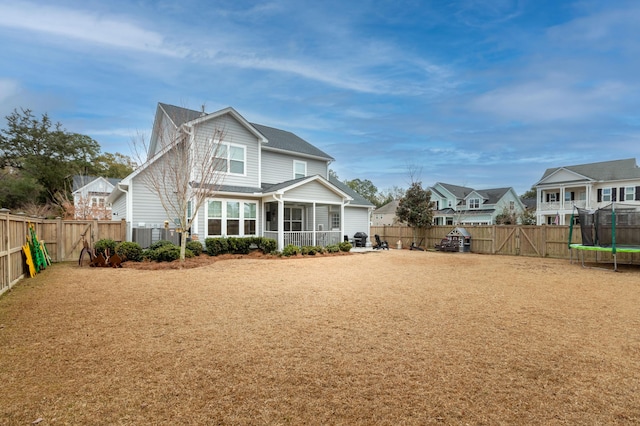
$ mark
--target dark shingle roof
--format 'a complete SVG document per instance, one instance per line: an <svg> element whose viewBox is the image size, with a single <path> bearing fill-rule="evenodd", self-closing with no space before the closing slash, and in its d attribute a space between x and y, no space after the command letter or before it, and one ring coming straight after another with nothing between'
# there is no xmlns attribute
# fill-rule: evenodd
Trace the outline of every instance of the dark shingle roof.
<svg viewBox="0 0 640 426"><path fill-rule="evenodd" d="M375 209L374 213L377 214L395 214L396 210L399 205L399 200L392 200L392 201L376 209Z"/></svg>
<svg viewBox="0 0 640 426"><path fill-rule="evenodd" d="M303 154L319 157L329 160L334 160L332 157L291 132L278 129L254 123L250 123L254 127L268 139L268 143L267 148L281 149L282 150L296 152Z"/></svg>
<svg viewBox="0 0 640 426"><path fill-rule="evenodd" d="M179 126L187 122L194 120L203 116L203 113L198 111L162 103L159 103L159 105L166 113L176 126L180 127Z"/></svg>
<svg viewBox="0 0 640 426"><path fill-rule="evenodd" d="M460 186L439 182L439 184L450 192L455 196L458 198L464 198L471 192L475 190L472 188Z"/></svg>
<svg viewBox="0 0 640 426"><path fill-rule="evenodd" d="M640 178L640 169L637 167L635 158L625 159L585 164L552 168L548 168L541 179L542 180L561 169L566 169L574 172L596 181L610 181Z"/></svg>
<svg viewBox="0 0 640 426"><path fill-rule="evenodd" d="M485 204L495 204L512 188L497 188L493 189L479 190L474 191L482 196L485 200Z"/></svg>
<svg viewBox="0 0 640 426"><path fill-rule="evenodd" d="M375 207L371 202L362 196L345 184L337 179L330 177L329 181L336 186L341 190L351 196L354 200L349 204L354 205L371 207Z"/></svg>
<svg viewBox="0 0 640 426"><path fill-rule="evenodd" d="M277 149L322 158L328 160L334 160L332 157L303 139L293 133L275 128L254 123L249 123L258 131L267 138L268 142L265 148ZM177 127L187 122L192 121L207 115L203 112L161 103L158 104L166 113Z"/></svg>

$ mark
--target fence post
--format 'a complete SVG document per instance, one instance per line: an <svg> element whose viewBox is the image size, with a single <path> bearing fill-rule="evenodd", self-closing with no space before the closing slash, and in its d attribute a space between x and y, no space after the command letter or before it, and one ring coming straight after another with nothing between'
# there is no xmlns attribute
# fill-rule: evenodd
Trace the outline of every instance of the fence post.
<svg viewBox="0 0 640 426"><path fill-rule="evenodd" d="M127 241L127 230L126 219L124 218L122 218L120 224L121 224L120 233L120 240L123 242Z"/></svg>
<svg viewBox="0 0 640 426"><path fill-rule="evenodd" d="M56 257L58 262L64 261L65 246L65 242L66 238L65 239L63 234L64 228L62 217L57 217L56 220L57 229L56 234L57 244Z"/></svg>

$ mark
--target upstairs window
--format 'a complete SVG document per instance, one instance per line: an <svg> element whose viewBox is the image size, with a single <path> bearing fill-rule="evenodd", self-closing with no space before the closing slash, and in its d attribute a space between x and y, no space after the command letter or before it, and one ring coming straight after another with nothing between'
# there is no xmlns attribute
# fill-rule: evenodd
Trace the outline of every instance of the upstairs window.
<svg viewBox="0 0 640 426"><path fill-rule="evenodd" d="M627 201L631 201L635 200L635 192L636 188L634 187L625 187L624 200Z"/></svg>
<svg viewBox="0 0 640 426"><path fill-rule="evenodd" d="M225 143L220 143L215 152L216 169L227 174L245 175L246 151L244 146Z"/></svg>
<svg viewBox="0 0 640 426"><path fill-rule="evenodd" d="M514 209L515 211L515 203L514 201L510 201L509 208L509 210L513 211Z"/></svg>
<svg viewBox="0 0 640 426"><path fill-rule="evenodd" d="M468 208L471 209L478 209L480 206L480 199L474 198L468 200Z"/></svg>
<svg viewBox="0 0 640 426"><path fill-rule="evenodd" d="M605 202L611 202L612 198L611 197L612 192L611 188L603 188L602 191L602 201Z"/></svg>
<svg viewBox="0 0 640 426"><path fill-rule="evenodd" d="M293 178L296 179L300 178L308 176L307 175L307 164L306 162L294 160L293 165L294 173Z"/></svg>

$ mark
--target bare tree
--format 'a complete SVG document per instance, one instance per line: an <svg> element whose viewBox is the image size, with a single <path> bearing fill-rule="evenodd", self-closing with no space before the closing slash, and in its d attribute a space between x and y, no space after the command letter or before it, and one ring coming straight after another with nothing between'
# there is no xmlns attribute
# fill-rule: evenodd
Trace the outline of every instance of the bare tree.
<svg viewBox="0 0 640 426"><path fill-rule="evenodd" d="M168 217L177 219L178 232L182 233L180 253L181 262L185 260L186 240L195 216L206 200L214 196L218 190L228 166L227 146L223 144L226 131L220 128L201 125L197 130L186 115L183 120L159 120L155 123L150 142L140 135L133 141L134 155L143 169L140 175L145 186L157 197ZM185 109L185 113L193 112Z"/></svg>

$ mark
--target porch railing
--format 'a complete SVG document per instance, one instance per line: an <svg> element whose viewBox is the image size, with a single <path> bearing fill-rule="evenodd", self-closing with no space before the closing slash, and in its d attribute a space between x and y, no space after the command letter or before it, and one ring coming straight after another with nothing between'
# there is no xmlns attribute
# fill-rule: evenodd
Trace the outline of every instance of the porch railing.
<svg viewBox="0 0 640 426"><path fill-rule="evenodd" d="M540 204L540 210L572 210L574 206L581 208L586 208L586 200L575 200L573 201L567 201L563 203L561 202L544 202Z"/></svg>
<svg viewBox="0 0 640 426"><path fill-rule="evenodd" d="M284 245L286 246L290 244L302 247L303 246L310 246L314 245L319 246L325 246L339 244L342 240L341 231L284 231ZM278 236L278 232L274 231L265 231L263 236L277 240ZM314 234L315 236L315 244L314 241Z"/></svg>

